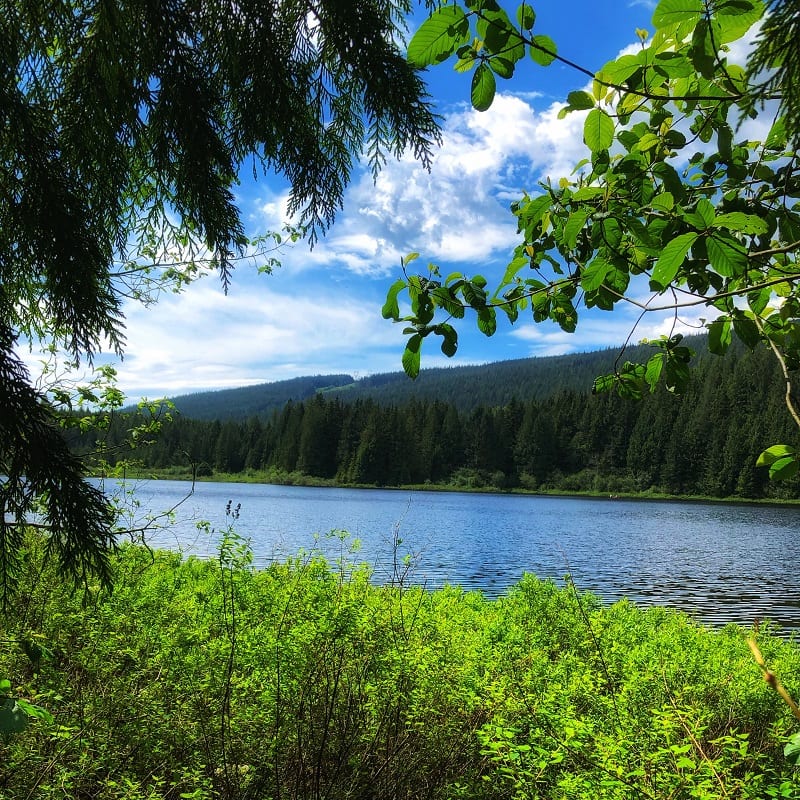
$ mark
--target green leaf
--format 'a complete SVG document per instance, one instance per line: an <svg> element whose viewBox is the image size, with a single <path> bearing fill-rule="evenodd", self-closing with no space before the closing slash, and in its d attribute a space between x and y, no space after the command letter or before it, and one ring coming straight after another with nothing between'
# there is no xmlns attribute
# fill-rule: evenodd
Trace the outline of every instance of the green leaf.
<svg viewBox="0 0 800 800"><path fill-rule="evenodd" d="M661 192L653 197L650 202L651 207L660 211L669 212L674 208L675 203L673 195L669 192Z"/></svg>
<svg viewBox="0 0 800 800"><path fill-rule="evenodd" d="M797 474L799 465L796 456L792 455L777 460L769 467L769 477L773 480L783 480L791 478Z"/></svg>
<svg viewBox="0 0 800 800"><path fill-rule="evenodd" d="M447 5L441 7L425 20L410 40L407 53L408 60L416 67L421 68L442 62L455 52L459 46L469 41L470 37L468 20L463 10L457 5Z"/></svg>
<svg viewBox="0 0 800 800"><path fill-rule="evenodd" d="M496 331L497 324L496 321L496 310L492 307L483 307L478 310L477 315L477 325L480 331L487 336L492 336Z"/></svg>
<svg viewBox="0 0 800 800"><path fill-rule="evenodd" d="M576 245L578 236L583 229L592 211L591 209L579 209L570 215L563 229L563 237L564 245L570 250L574 249Z"/></svg>
<svg viewBox="0 0 800 800"><path fill-rule="evenodd" d="M609 375L599 376L594 380L592 388L592 394L599 394L607 392L613 389L616 382L616 376L612 374Z"/></svg>
<svg viewBox="0 0 800 800"><path fill-rule="evenodd" d="M788 762L796 766L800 765L800 733L795 733L788 741L784 749L784 755Z"/></svg>
<svg viewBox="0 0 800 800"><path fill-rule="evenodd" d="M708 345L710 352L719 355L723 355L727 350L732 340L731 319L726 316L717 319L708 325Z"/></svg>
<svg viewBox="0 0 800 800"><path fill-rule="evenodd" d="M493 72L500 77L505 79L509 79L513 76L514 70L514 63L508 59L500 56L493 56L488 63Z"/></svg>
<svg viewBox="0 0 800 800"><path fill-rule="evenodd" d="M748 348L753 349L761 340L761 336L755 321L742 312L738 312L733 319L733 329L737 336Z"/></svg>
<svg viewBox="0 0 800 800"><path fill-rule="evenodd" d="M527 3L523 2L517 9L517 20L521 28L525 30L530 30L534 27L536 16L533 8Z"/></svg>
<svg viewBox="0 0 800 800"><path fill-rule="evenodd" d="M770 446L757 457L756 466L769 466L777 461L788 457L795 456L795 448L789 445L781 444Z"/></svg>
<svg viewBox="0 0 800 800"><path fill-rule="evenodd" d="M702 0L660 0L653 14L652 21L654 26L658 28L676 26L682 31L688 32L703 16L705 9Z"/></svg>
<svg viewBox="0 0 800 800"><path fill-rule="evenodd" d="M712 226L716 228L725 228L731 231L754 235L766 234L768 231L768 226L766 221L756 215L752 215L741 212L730 212L721 214L715 217Z"/></svg>
<svg viewBox="0 0 800 800"><path fill-rule="evenodd" d="M582 288L588 292L597 290L604 282L611 266L606 260L600 257L595 257L586 268L582 270L580 279Z"/></svg>
<svg viewBox="0 0 800 800"><path fill-rule="evenodd" d="M416 332L408 341L402 356L402 367L409 378L414 379L418 376L420 368L420 354L422 339L421 335Z"/></svg>
<svg viewBox="0 0 800 800"><path fill-rule="evenodd" d="M399 320L399 310L398 295L406 287L406 282L402 279L398 279L390 288L387 294L387 299L382 308L382 315L384 319L388 319Z"/></svg>
<svg viewBox="0 0 800 800"><path fill-rule="evenodd" d="M656 353L647 361L644 378L650 388L650 392L654 392L656 388L661 375L665 360L665 353Z"/></svg>
<svg viewBox="0 0 800 800"><path fill-rule="evenodd" d="M739 242L731 237L721 234L715 234L708 237L706 241L707 254L711 265L722 277L734 277L743 274L747 267L747 256Z"/></svg>
<svg viewBox="0 0 800 800"><path fill-rule="evenodd" d="M584 91L573 91L568 94L567 99L570 108L577 110L587 110L592 108L595 106L595 102L591 95Z"/></svg>
<svg viewBox="0 0 800 800"><path fill-rule="evenodd" d="M601 75L603 80L609 83L618 85L624 82L636 72L641 69L641 64L635 55L626 54L613 61L607 63L597 75Z"/></svg>
<svg viewBox="0 0 800 800"><path fill-rule="evenodd" d="M661 140L659 136L651 132L647 132L638 140L635 150L639 152L645 152L652 149L660 144Z"/></svg>
<svg viewBox="0 0 800 800"><path fill-rule="evenodd" d="M442 352L448 357L453 357L457 351L458 343L458 336L456 330L450 325L446 323L438 324L434 329L434 332L443 337L441 348Z"/></svg>
<svg viewBox="0 0 800 800"><path fill-rule="evenodd" d="M548 66L554 61L557 53L557 48L555 43L550 37L543 35L537 35L532 37L529 52L531 59L538 64L542 66Z"/></svg>
<svg viewBox="0 0 800 800"><path fill-rule="evenodd" d="M759 0L754 0L748 3L724 3L718 11L713 21L714 33L714 38L717 45L726 44L740 38L756 23L764 16L764 4Z"/></svg>
<svg viewBox="0 0 800 800"><path fill-rule="evenodd" d="M665 245L654 267L650 283L654 291L664 291L674 279L683 263L689 250L698 237L698 233L690 232L672 239Z"/></svg>
<svg viewBox="0 0 800 800"><path fill-rule="evenodd" d="M611 117L603 110L598 108L593 108L588 114L584 126L584 142L593 152L597 152L609 149L614 140L614 123Z"/></svg>
<svg viewBox="0 0 800 800"><path fill-rule="evenodd" d="M28 721L28 717L17 703L14 698L5 698L0 706L0 734L9 734L22 732L27 727Z"/></svg>
<svg viewBox="0 0 800 800"><path fill-rule="evenodd" d="M471 101L474 108L478 111L485 111L492 105L496 90L496 81L493 73L486 63L482 63L476 70L473 76L471 90Z"/></svg>

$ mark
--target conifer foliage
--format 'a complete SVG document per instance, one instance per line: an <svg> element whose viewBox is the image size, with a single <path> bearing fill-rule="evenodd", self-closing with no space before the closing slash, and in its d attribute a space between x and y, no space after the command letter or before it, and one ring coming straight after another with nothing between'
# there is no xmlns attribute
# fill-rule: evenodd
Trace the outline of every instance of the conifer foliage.
<svg viewBox="0 0 800 800"><path fill-rule="evenodd" d="M234 261L250 249L233 191L240 168L283 173L292 184L290 211L298 213L312 240L332 222L354 164L365 150L375 171L387 157L411 150L426 164L439 134L421 80L396 44L407 1L323 0L308 3L261 0L175 0L165 3L148 0L1 0L0 15L0 345L3 433L13 423L20 435L0 438L0 507L14 518L0 528L0 576L8 577L11 531L31 506L12 499L31 493L16 480L36 460L67 468L70 481L54 481L44 498L51 508L79 476L75 465L57 458L56 431L44 437L55 447L36 452L45 440L31 432L46 421L46 398L34 391L12 348L22 339L55 339L77 358L90 357L108 342L120 353L124 344L122 296L141 294L141 282L130 284L131 273L144 279L174 252L182 253L182 269L171 273L177 287L191 279L200 257L219 271L226 287ZM105 571L101 553L111 534L108 519L77 502L73 537L84 527L97 532L86 539L91 563Z"/></svg>

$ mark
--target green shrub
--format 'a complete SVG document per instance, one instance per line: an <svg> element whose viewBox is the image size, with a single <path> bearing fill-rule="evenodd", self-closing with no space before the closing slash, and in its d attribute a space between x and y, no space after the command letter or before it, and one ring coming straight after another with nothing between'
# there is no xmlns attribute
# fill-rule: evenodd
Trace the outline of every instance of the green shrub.
<svg viewBox="0 0 800 800"><path fill-rule="evenodd" d="M411 586L374 586L368 569L344 561L331 565L314 551L262 570L252 570L247 546L228 531L218 560L204 561L130 546L117 557L114 594L74 594L41 559L41 545L33 539L26 553L25 599L4 616L0 673L12 678L16 693L52 711L55 721L35 720L23 732L0 744L0 795L11 798L294 798L724 798L798 797L797 772L782 756L784 741L796 727L787 709L761 678L739 629L707 630L680 613L657 608L644 611L624 601L605 608L597 598L527 576L496 602L452 587L430 592ZM800 691L800 654L794 644L761 634L763 653L792 693Z"/></svg>

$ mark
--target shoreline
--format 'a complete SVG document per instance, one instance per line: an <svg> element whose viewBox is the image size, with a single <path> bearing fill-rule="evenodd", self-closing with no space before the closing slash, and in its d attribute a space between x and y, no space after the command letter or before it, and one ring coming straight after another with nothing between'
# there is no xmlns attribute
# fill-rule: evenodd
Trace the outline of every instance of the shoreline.
<svg viewBox="0 0 800 800"><path fill-rule="evenodd" d="M119 475L90 476L100 478L115 479L183 481L193 483L226 483L257 484L322 488L478 494L516 495L536 497L560 497L572 499L617 500L642 502L655 501L662 502L781 507L791 508L800 507L800 499L782 498L749 498L736 496L720 497L700 495L680 495L652 492L619 492L611 494L604 492L514 488L504 489L492 487L457 486L450 484L415 484L399 485L345 484L329 479L304 476L297 473L279 474L261 472L239 473L215 473L209 476L192 476L191 471L151 470L129 470Z"/></svg>

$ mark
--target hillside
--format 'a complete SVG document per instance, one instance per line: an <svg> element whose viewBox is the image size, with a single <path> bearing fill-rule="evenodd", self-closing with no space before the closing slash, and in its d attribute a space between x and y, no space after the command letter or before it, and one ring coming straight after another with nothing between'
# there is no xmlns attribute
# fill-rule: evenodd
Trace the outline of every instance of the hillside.
<svg viewBox="0 0 800 800"><path fill-rule="evenodd" d="M145 470L173 470L170 474L247 475L272 482L328 481L338 485L432 485L457 489L493 488L547 491L660 494L750 498L770 497L793 498L800 494L800 480L770 482L766 470L755 466L759 453L773 444L794 442L798 433L784 403L784 380L778 362L765 347L750 351L738 345L723 359L702 352L685 393L677 396L662 387L637 402L610 393L598 394L563 387L584 370L602 366L601 357L564 357L503 364L441 371L439 387L456 397L469 395L469 403L419 397L406 399L390 393L391 403L356 394L374 389L392 393L392 379L372 388L367 381L344 388L343 399L330 391L287 403L269 418L200 420L178 415L156 438L133 453L125 443L131 421L120 415L105 429L74 435L75 452L88 456L100 447L105 461L134 457ZM550 394L539 399L518 395L508 403L486 403L464 410L480 398L515 387L550 388ZM504 372L521 377L515 385L492 386ZM535 374L539 382L523 382Z"/></svg>
<svg viewBox="0 0 800 800"><path fill-rule="evenodd" d="M282 408L290 401L298 401L310 398L319 392L328 390L333 387L352 384L353 379L350 375L333 374L304 377L231 389L195 393L171 398L180 414L189 418L203 420L213 420L246 419L254 416L266 418Z"/></svg>
<svg viewBox="0 0 800 800"><path fill-rule="evenodd" d="M489 364L423 369L414 382L401 371L373 375L356 380L347 375L316 376L227 390L192 394L173 398L176 407L184 417L205 420L242 420L255 416L265 420L289 402L307 400L319 392L329 399L338 399L347 403L369 399L381 405L403 405L413 400L440 401L453 405L461 412L469 412L480 406L494 407L507 405L511 401L544 400L561 391L590 392L594 378L612 370L619 353L619 347L590 352L494 362ZM627 349L622 360L644 360L653 350L645 344ZM687 337L687 341L696 351L698 360L708 357L704 337Z"/></svg>

